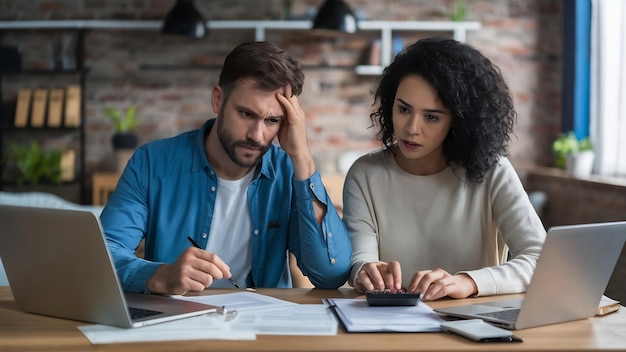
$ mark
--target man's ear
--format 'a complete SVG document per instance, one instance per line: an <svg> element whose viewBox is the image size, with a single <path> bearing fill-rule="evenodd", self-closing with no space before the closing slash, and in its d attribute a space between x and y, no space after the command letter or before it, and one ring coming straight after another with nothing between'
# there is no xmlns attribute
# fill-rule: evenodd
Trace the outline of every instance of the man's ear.
<svg viewBox="0 0 626 352"><path fill-rule="evenodd" d="M221 86L217 85L212 90L211 104L213 111L214 114L219 114L221 107L222 103L223 105L224 92Z"/></svg>

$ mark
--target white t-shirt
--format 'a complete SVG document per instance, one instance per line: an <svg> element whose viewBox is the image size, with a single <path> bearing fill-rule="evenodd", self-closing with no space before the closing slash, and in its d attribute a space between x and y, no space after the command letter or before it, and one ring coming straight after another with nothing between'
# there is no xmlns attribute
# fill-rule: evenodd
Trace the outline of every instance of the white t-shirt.
<svg viewBox="0 0 626 352"><path fill-rule="evenodd" d="M254 175L254 169L241 179L232 181L218 178L217 196L214 208L214 212L206 250L217 254L230 268L233 280L241 287L246 287L246 279L251 268L251 252L250 235L252 226L249 213L247 192ZM232 284L227 279L215 280L211 287L218 288L233 288Z"/></svg>

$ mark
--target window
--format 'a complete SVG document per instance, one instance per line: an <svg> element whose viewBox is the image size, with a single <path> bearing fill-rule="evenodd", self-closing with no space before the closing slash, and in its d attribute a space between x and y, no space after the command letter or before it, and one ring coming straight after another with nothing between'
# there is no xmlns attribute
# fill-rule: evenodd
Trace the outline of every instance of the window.
<svg viewBox="0 0 626 352"><path fill-rule="evenodd" d="M575 0L564 2L564 42L563 111L562 132L573 130L579 139L590 136L595 149L594 173L604 176L626 177L626 138L620 134L626 134L626 60L626 3L621 0Z"/></svg>
<svg viewBox="0 0 626 352"><path fill-rule="evenodd" d="M622 0L592 0L591 21L590 99L589 120L591 138L594 142L595 156L594 169L596 173L606 176L626 176L626 122L626 3Z"/></svg>

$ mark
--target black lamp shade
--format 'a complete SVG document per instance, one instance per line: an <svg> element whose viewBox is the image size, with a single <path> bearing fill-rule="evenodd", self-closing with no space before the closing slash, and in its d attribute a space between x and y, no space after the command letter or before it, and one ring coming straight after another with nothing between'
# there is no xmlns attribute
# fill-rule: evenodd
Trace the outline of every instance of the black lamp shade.
<svg viewBox="0 0 626 352"><path fill-rule="evenodd" d="M162 33L171 34L178 34L185 35L196 38L201 38L205 36L207 30L205 22L201 15L195 8L193 5L193 0L177 0L174 6L166 16L163 22Z"/></svg>
<svg viewBox="0 0 626 352"><path fill-rule="evenodd" d="M318 11L313 23L313 29L322 29L344 31L342 32L353 33L357 31L357 21L356 17L346 3L341 0L326 0Z"/></svg>

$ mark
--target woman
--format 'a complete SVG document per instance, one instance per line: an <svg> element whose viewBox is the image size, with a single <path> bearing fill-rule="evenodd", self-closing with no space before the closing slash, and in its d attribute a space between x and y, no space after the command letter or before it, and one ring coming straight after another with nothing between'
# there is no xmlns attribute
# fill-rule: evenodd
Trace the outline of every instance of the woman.
<svg viewBox="0 0 626 352"><path fill-rule="evenodd" d="M404 49L384 71L375 94L376 109L370 117L385 148L362 157L354 163L347 175L344 188L344 220L352 237L353 251L352 266L349 283L358 291L390 289L422 293L423 300L434 300L445 296L463 298L474 295L488 295L524 292L531 278L546 232L507 156L507 147L516 117L512 99L499 69L477 50L451 39L430 38L418 41Z"/></svg>

